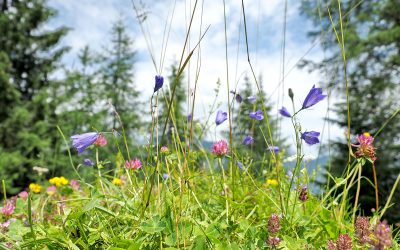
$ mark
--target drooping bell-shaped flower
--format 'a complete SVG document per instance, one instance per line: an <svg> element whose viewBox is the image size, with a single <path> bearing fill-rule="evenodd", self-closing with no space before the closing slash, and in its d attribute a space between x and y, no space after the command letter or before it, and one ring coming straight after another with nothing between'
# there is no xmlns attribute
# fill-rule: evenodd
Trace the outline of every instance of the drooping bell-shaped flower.
<svg viewBox="0 0 400 250"><path fill-rule="evenodd" d="M72 141L73 146L77 149L78 153L78 154L82 153L85 149L96 142L99 136L99 133L95 132L91 132L87 133L74 135L70 137Z"/></svg>
<svg viewBox="0 0 400 250"><path fill-rule="evenodd" d="M278 110L279 112L282 116L290 118L291 116L291 115L287 109L283 106L282 107L282 108Z"/></svg>
<svg viewBox="0 0 400 250"><path fill-rule="evenodd" d="M164 81L164 80L163 76L159 75L156 75L155 78L155 82L154 93L158 91L161 87L162 88Z"/></svg>
<svg viewBox="0 0 400 250"><path fill-rule="evenodd" d="M251 136L246 136L243 141L243 144L246 145L250 145L254 142L254 138Z"/></svg>
<svg viewBox="0 0 400 250"><path fill-rule="evenodd" d="M218 110L216 117L216 118L215 122L217 126L221 124L226 120L227 120L228 114L227 116L227 112L224 112L220 110Z"/></svg>
<svg viewBox="0 0 400 250"><path fill-rule="evenodd" d="M263 112L260 110L258 110L254 112L250 112L249 114L250 118L260 121L264 119Z"/></svg>
<svg viewBox="0 0 400 250"><path fill-rule="evenodd" d="M302 109L306 109L314 105L324 99L327 95L323 95L322 92L322 88L315 88L315 86L314 84L312 88L310 91L304 101L302 107Z"/></svg>
<svg viewBox="0 0 400 250"><path fill-rule="evenodd" d="M320 134L319 132L313 131L308 131L310 132L305 132L301 134L301 139L303 139L307 144L312 145L319 143L319 141L318 137Z"/></svg>

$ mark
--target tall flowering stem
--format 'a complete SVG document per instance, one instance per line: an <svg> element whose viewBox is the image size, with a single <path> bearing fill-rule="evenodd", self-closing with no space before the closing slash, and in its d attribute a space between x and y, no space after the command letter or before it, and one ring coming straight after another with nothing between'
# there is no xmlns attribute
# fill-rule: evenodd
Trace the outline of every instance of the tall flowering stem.
<svg viewBox="0 0 400 250"><path fill-rule="evenodd" d="M355 217L357 209L359 196L361 185L361 179L362 167L360 163L359 163L356 165L358 173L358 178L357 189L355 199L355 203L354 205L352 218L353 222L355 221Z"/></svg>
<svg viewBox="0 0 400 250"><path fill-rule="evenodd" d="M222 179L223 186L222 184L223 191L224 197L225 195L226 214L226 222L229 223L229 208L228 195L228 191L226 181L226 177L224 169L222 162L222 158L220 157L218 157L218 162L221 169L223 181Z"/></svg>
<svg viewBox="0 0 400 250"><path fill-rule="evenodd" d="M293 99L292 98L292 103L294 115L291 117L291 121L294 129L296 140L296 163L294 171L291 177L290 183L287 191L286 204L286 209L290 208L289 207L289 203L291 190L293 186L294 179L298 174L299 171L302 158L301 155L301 139L299 135L300 133L296 125L295 120L296 115L300 110L297 112L295 112L295 107ZM292 215L294 212L296 202L294 202ZM297 189L296 192L295 197L297 197ZM297 200L296 198L295 201Z"/></svg>
<svg viewBox="0 0 400 250"><path fill-rule="evenodd" d="M2 185L4 198L4 202L8 201L7 200L6 192L6 188L4 178L2 181Z"/></svg>
<svg viewBox="0 0 400 250"><path fill-rule="evenodd" d="M379 194L378 185L376 171L375 164L374 164L375 162L372 163L373 173L374 179L375 191L376 207L376 211L378 210L379 206Z"/></svg>
<svg viewBox="0 0 400 250"><path fill-rule="evenodd" d="M245 36L246 48L247 56L247 60L252 73L253 78L257 88L258 93L261 93L261 88L257 78L250 59L249 46L247 30L247 26L245 9L244 0L241 0L242 12ZM267 125L268 132L269 142L272 146L274 146L272 133L271 128L268 117L263 98L261 98L261 106L262 110L265 115L265 122ZM284 205L282 200L280 200L280 207L282 211L283 213L284 211ZM277 160L276 162L276 166L278 177L279 175L279 166ZM279 193L281 193L281 187L279 179L278 180ZM226 23L226 16L225 18L225 25Z"/></svg>
<svg viewBox="0 0 400 250"><path fill-rule="evenodd" d="M359 144L356 145L352 144L352 146L357 148L357 150L354 155L358 158L365 158L371 162L372 162L373 173L375 189L376 209L377 211L379 207L379 195L377 179L376 174L375 162L377 158L375 152L375 148L373 144L374 140L374 137L372 136L367 132L357 136L357 141L358 139ZM360 182L360 178L358 181Z"/></svg>
<svg viewBox="0 0 400 250"><path fill-rule="evenodd" d="M96 164L98 171L98 176L99 180L103 193L103 195L105 195L105 191L104 186L102 181L102 177L100 167L101 167L99 163L99 159L98 148L96 148Z"/></svg>

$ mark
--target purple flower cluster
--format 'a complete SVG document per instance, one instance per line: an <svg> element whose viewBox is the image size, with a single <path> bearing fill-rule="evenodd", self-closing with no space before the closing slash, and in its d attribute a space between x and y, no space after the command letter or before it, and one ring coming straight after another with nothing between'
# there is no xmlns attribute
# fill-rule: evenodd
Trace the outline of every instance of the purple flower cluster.
<svg viewBox="0 0 400 250"><path fill-rule="evenodd" d="M368 217L364 217L358 216L356 219L354 227L355 227L355 234L360 245L364 245L370 241L371 229L370 230L371 226Z"/></svg>
<svg viewBox="0 0 400 250"><path fill-rule="evenodd" d="M271 215L268 220L268 230L269 236L267 240L266 239L266 244L271 246L275 248L280 244L281 240L277 235L279 231L281 228L280 221L280 217L276 214L275 213Z"/></svg>
<svg viewBox="0 0 400 250"><path fill-rule="evenodd" d="M334 242L331 240L330 239L327 243L327 246L328 250L352 250L352 242L351 237L347 234L340 234L336 242Z"/></svg>
<svg viewBox="0 0 400 250"><path fill-rule="evenodd" d="M300 191L299 198L302 202L304 202L308 200L308 189L306 185L303 185Z"/></svg>
<svg viewBox="0 0 400 250"><path fill-rule="evenodd" d="M392 246L392 237L391 230L386 220L382 222L378 221L374 228L372 236L372 240L371 238L370 243L375 248L373 249L382 250L388 247Z"/></svg>

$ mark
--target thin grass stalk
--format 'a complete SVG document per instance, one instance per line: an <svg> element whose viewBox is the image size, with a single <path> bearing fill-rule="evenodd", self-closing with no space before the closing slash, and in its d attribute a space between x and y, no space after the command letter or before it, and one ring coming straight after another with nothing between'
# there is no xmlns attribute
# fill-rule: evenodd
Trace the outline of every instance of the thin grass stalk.
<svg viewBox="0 0 400 250"><path fill-rule="evenodd" d="M357 189L355 199L355 203L354 203L352 219L353 223L355 222L355 216L358 206L358 201L360 192L361 182L362 166L359 162L357 165L358 173L357 185Z"/></svg>
<svg viewBox="0 0 400 250"><path fill-rule="evenodd" d="M224 26L225 48L225 54L226 74L227 96L228 113L229 131L229 144L231 148L231 149L235 148L233 146L232 123L232 116L230 102L230 95L229 74L229 70L228 49L228 43L227 32L226 11L226 7L225 0L223 0L224 22ZM235 162L234 154L233 150L231 150L231 161L229 161L232 183L232 191L233 199L234 201L235 193L235 174L233 171L233 162Z"/></svg>
<svg viewBox="0 0 400 250"><path fill-rule="evenodd" d="M389 207L390 206L390 202L393 196L400 181L400 174L399 174L393 186L389 196L384 207L383 208L379 216L379 219L384 215L386 211Z"/></svg>
<svg viewBox="0 0 400 250"><path fill-rule="evenodd" d="M260 85L259 84L256 76L250 59L249 50L248 40L247 27L246 17L245 13L244 2L243 0L241 1L244 25L245 35L246 46L247 60L250 68L259 94L260 93L261 93ZM268 135L270 139L270 143L269 143L272 147L274 146L272 134L270 125L263 98L261 98L261 101L263 113L265 118L265 123L266 121L268 131ZM284 210L283 205L281 202L280 207L283 212ZM279 190L280 193L281 191L280 186L278 186Z"/></svg>
<svg viewBox="0 0 400 250"><path fill-rule="evenodd" d="M378 211L379 205L379 195L378 186L377 177L376 173L375 162L372 163L373 173L374 180L375 192L376 207L376 211Z"/></svg>
<svg viewBox="0 0 400 250"><path fill-rule="evenodd" d="M100 183L101 187L104 197L106 197L106 195L103 182L102 179L101 171L100 167L99 158L98 149L96 146L96 164L98 172L98 180ZM106 203L108 207L108 203L106 201Z"/></svg>
<svg viewBox="0 0 400 250"><path fill-rule="evenodd" d="M4 178L2 181L3 194L4 198L4 202L8 201L7 200L6 189Z"/></svg>
<svg viewBox="0 0 400 250"><path fill-rule="evenodd" d="M61 135L66 146L70 162L71 165L75 173L82 182L83 180L83 179L80 175L76 168L75 167L75 166L72 160L72 156L71 154L69 145L63 132L59 126L58 125L56 126L58 130Z"/></svg>
<svg viewBox="0 0 400 250"><path fill-rule="evenodd" d="M289 203L291 190L293 186L294 179L296 176L298 180L296 185L299 186L299 178L300 180L299 172L302 159L301 152L301 139L299 138L299 134L300 132L296 126L295 116L296 118L296 116L302 109L296 112L294 102L292 98L292 105L294 114L291 118L292 125L294 129L296 140L296 164L294 170L292 174L291 179L288 190L287 189L286 205L286 209L289 210ZM293 216L296 204L296 200L298 192L298 188L296 188L295 195L295 199L292 208L292 214ZM292 222L293 217L292 215L291 221Z"/></svg>
<svg viewBox="0 0 400 250"><path fill-rule="evenodd" d="M345 177L340 183L336 183L325 195L322 199L320 203L316 208L320 208L323 207L327 199L332 197L331 194L344 184L345 184L349 181L347 180L354 175L356 168L352 168L351 172L346 176ZM317 209L316 209L313 214L312 216L313 216L321 210ZM353 161L352 166L356 163L354 162Z"/></svg>
<svg viewBox="0 0 400 250"><path fill-rule="evenodd" d="M348 148L349 152L348 157L348 164L349 164L351 160L351 156L353 155L351 145L350 131L351 125L350 105L349 96L348 82L347 71L347 64L345 51L343 23L341 9L340 0L337 0L338 4L339 14L339 22L340 26L341 38L340 39L336 29L335 24L333 21L329 8L328 7L328 12L331 23L338 43L340 47L342 56L344 73L345 87L346 96L347 114L347 132L348 130L347 136Z"/></svg>
<svg viewBox="0 0 400 250"><path fill-rule="evenodd" d="M35 246L35 248L37 244L36 239L36 235L34 230L33 227L32 213L31 202L32 196L31 198L31 193L28 193L28 219L30 230L34 240Z"/></svg>
<svg viewBox="0 0 400 250"><path fill-rule="evenodd" d="M187 38L186 39L184 49L183 49L181 61L179 67L178 73L175 79L178 80L181 76L194 51L197 47L199 45L200 41L198 43L190 53L182 65L182 61L184 53L184 50L186 46ZM169 118L172 114L171 113L171 108L177 85L178 84L175 84L172 91L171 98L168 105L168 114L165 121L162 135L161 140L162 141L164 140L166 129L168 122ZM151 195L151 189L153 188L155 175L157 169L155 168L151 176L150 177L150 192L148 192L148 194L145 205L143 209L141 217L142 217L145 211L149 205L149 203ZM158 164L159 154L157 154L156 159L157 164ZM192 23L194 11L195 11L195 8L194 8L191 21L190 24ZM191 24L190 26L186 37L188 37L190 30ZM209 27L208 27L202 37L203 38L206 33L207 32Z"/></svg>
<svg viewBox="0 0 400 250"><path fill-rule="evenodd" d="M224 193L225 198L226 216L226 221L228 225L229 223L229 209L228 192L226 182L226 178L224 168L223 166L221 157L218 157L218 162L221 169L222 177L222 189Z"/></svg>

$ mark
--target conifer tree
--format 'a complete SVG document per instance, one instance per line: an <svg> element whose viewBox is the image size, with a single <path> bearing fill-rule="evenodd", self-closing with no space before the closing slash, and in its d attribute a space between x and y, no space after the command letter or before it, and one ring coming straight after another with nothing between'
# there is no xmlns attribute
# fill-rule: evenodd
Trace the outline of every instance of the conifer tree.
<svg viewBox="0 0 400 250"><path fill-rule="evenodd" d="M58 86L57 91L58 109L60 110L59 119L65 133L70 134L74 134L95 129L99 131L103 131L104 124L107 114L106 109L104 104L106 99L102 92L101 83L99 79L100 74L99 69L98 56L90 50L89 46L85 46L78 54L78 67L75 69L67 69L65 72L66 77L65 84Z"/></svg>
<svg viewBox="0 0 400 250"><path fill-rule="evenodd" d="M5 179L9 192L13 193L37 177L32 170L33 165L50 168L55 167L51 159L54 154L54 147L59 135L56 128L56 111L49 88L59 83L52 79L52 74L58 65L61 57L66 51L66 47L57 47L59 41L66 34L67 29L63 27L51 30L41 28L57 13L46 6L45 1L39 0L12 0L10 1L2 1L0 16L0 101L1 110L0 115L0 176Z"/></svg>
<svg viewBox="0 0 400 250"><path fill-rule="evenodd" d="M102 90L104 95L102 98L111 102L113 106L118 113L123 123L128 137L133 136L133 131L139 129L142 122L140 111L139 93L134 78L134 66L136 59L136 53L133 48L133 40L128 34L125 26L121 20L113 25L111 32L111 45L105 49L101 57L102 66L100 71L102 80ZM118 131L121 131L121 125L114 114L108 113L114 116L109 120L108 131L114 128Z"/></svg>
<svg viewBox="0 0 400 250"><path fill-rule="evenodd" d="M347 109L349 105L351 126L349 133L353 144L357 135L368 132L375 137L375 146L377 150L377 159L376 163L378 183L380 194L380 206L383 206L400 171L399 139L400 135L400 116L398 112L400 101L396 93L400 92L400 21L399 16L400 6L396 0L381 1L375 0L367 0L359 2L349 1L341 1L342 22L346 63L346 72L343 66L342 54L334 32L332 29L328 9L338 32L338 37L342 37L339 12L338 1L331 1L318 5L316 1L303 1L302 9L320 30L314 30L309 33L311 37L316 38L321 34L321 45L328 53L326 58L318 62L305 61L305 65L309 66L314 70L319 70L326 75L335 95L341 97L332 109L337 116L331 120L347 131L348 119ZM348 154L347 141L343 138L333 142L335 153L331 163L331 171L335 176L339 176L347 166ZM375 208L374 188L367 181L363 179L360 206L365 214L371 214L371 208ZM397 202L386 214L386 218L396 221L400 220L400 203ZM362 175L373 181L371 164L366 164L363 169ZM347 73L349 103L346 102L344 72ZM392 201L400 200L400 188L398 186ZM379 129L390 119L389 123L379 133ZM391 118L390 117L397 111L397 115ZM352 190L352 196L354 196L356 190Z"/></svg>

